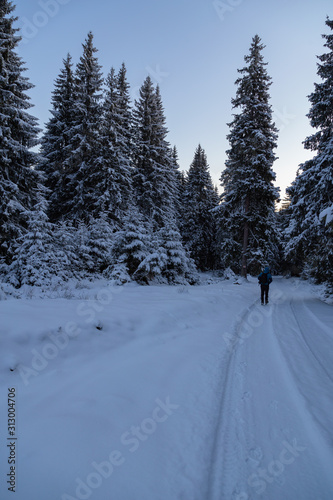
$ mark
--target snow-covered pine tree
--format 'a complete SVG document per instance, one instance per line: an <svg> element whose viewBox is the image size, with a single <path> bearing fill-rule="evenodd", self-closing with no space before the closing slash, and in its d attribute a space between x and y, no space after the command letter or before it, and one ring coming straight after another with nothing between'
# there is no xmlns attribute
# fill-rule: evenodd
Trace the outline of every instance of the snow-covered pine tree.
<svg viewBox="0 0 333 500"><path fill-rule="evenodd" d="M184 216L184 201L185 185L186 181L184 172L180 170L179 164L178 151L175 145L171 150L171 156L174 166L176 173L176 178L177 184L175 204L177 225L181 230Z"/></svg>
<svg viewBox="0 0 333 500"><path fill-rule="evenodd" d="M305 148L316 152L315 156L300 166L297 177L288 190L291 201L291 220L287 233L290 239L286 249L286 257L291 264L298 266L305 275L314 277L318 282L327 281L327 277L333 268L332 253L328 251L328 247L332 245L330 227L322 222L319 217L321 212L331 206L333 202L333 67L333 33L323 35L325 42L324 46L329 50L319 57L319 62L317 72L322 81L315 84L315 90L309 97L311 107L308 116L311 124L315 129L314 134L306 138L304 142ZM333 20L327 18L326 25L333 31Z"/></svg>
<svg viewBox="0 0 333 500"><path fill-rule="evenodd" d="M156 230L173 221L175 217L175 207L178 194L177 189L176 168L172 158L170 146L166 139L167 133L164 112L159 89L154 87L150 77L148 75L140 90L140 98L135 103L133 114L134 146L134 171L133 178L136 200L138 206L143 215L153 220Z"/></svg>
<svg viewBox="0 0 333 500"><path fill-rule="evenodd" d="M101 129L101 151L98 159L99 167L96 177L96 209L110 218L119 228L132 200L131 167L131 146L130 141L131 119L130 100L125 67L124 63L116 77L113 67L106 79L106 90L103 108L103 115Z"/></svg>
<svg viewBox="0 0 333 500"><path fill-rule="evenodd" d="M164 274L166 270L168 257L166 250L162 245L161 236L161 230L153 232L146 223L148 230L146 244L147 242L146 251L146 255L139 265L137 269L133 274L133 278L142 283L148 284L153 283L168 283L168 279Z"/></svg>
<svg viewBox="0 0 333 500"><path fill-rule="evenodd" d="M188 171L184 191L184 218L182 226L182 234L185 245L195 262L197 267L201 270L213 269L217 263L217 254L216 233L215 218L212 211L218 204L218 199L212 181L204 149L199 145L195 152L193 161Z"/></svg>
<svg viewBox="0 0 333 500"><path fill-rule="evenodd" d="M32 167L38 163L38 155L29 149L36 144L38 135L37 120L26 111L31 107L27 93L33 86L23 74L25 69L21 60L16 53L16 48L21 38L16 34L18 30L12 26L17 19L11 15L14 10L13 4L6 0L1 0L0 5L0 143L0 259L9 264L14 253L15 243L26 231L27 221L30 211L37 201L40 176Z"/></svg>
<svg viewBox="0 0 333 500"><path fill-rule="evenodd" d="M8 273L5 280L17 287L24 285L39 286L49 286L60 282L67 279L66 270L68 263L66 255L62 252L56 253L53 232L54 234L54 226L48 220L47 213L47 205L44 190L41 185L39 189L37 202L33 210L29 211L27 223L27 231L17 240L17 245L13 259L11 263L8 267Z"/></svg>
<svg viewBox="0 0 333 500"><path fill-rule="evenodd" d="M68 279L74 277L79 277L80 272L82 271L82 263L80 260L80 253L78 248L79 244L78 232L78 228L73 226L72 221L60 221L54 225L53 236L56 255L64 262L63 271Z"/></svg>
<svg viewBox="0 0 333 500"><path fill-rule="evenodd" d="M70 180L66 186L66 195L67 203L64 207L63 215L74 221L84 220L88 221L91 216L98 216L99 211L97 202L98 194L96 190L96 183L99 176L100 162L96 160L100 157L101 141L100 127L102 112L102 88L103 80L100 66L96 54L97 50L93 44L93 35L90 31L83 45L83 53L76 68L74 82L74 94L73 125L69 135L68 149L71 153L65 161L64 166Z"/></svg>
<svg viewBox="0 0 333 500"><path fill-rule="evenodd" d="M221 257L225 266L231 266L234 271L239 272L246 277L247 272L257 274L266 260L273 266L278 250L278 233L275 214L275 202L279 197L278 189L273 186L275 176L272 166L276 158L273 151L276 146L277 130L272 120L272 111L269 101L270 97L268 91L272 81L267 73L262 53L264 47L258 34L252 40L249 55L245 56L246 66L238 71L242 76L236 80L237 89L236 96L232 101L233 108L238 111L229 125L230 131L228 138L230 145L227 155L226 167L221 176L221 184L223 188L219 213L221 241Z"/></svg>
<svg viewBox="0 0 333 500"><path fill-rule="evenodd" d="M55 85L52 95L52 102L51 117L46 125L46 130L41 141L41 150L42 156L39 168L45 173L46 185L49 190L49 216L51 221L57 221L61 219L64 209L70 202L73 194L68 191L67 187L70 180L67 160L72 154L71 146L69 146L69 140L73 130L75 114L74 109L74 77L72 67L72 59L69 53L63 61L63 66L58 77L55 81Z"/></svg>
<svg viewBox="0 0 333 500"><path fill-rule="evenodd" d="M81 276L89 276L100 275L111 263L111 256L114 232L112 224L109 221L108 214L101 213L99 217L93 217L88 221L79 221L76 228L72 228L72 245L76 259L73 260L74 265Z"/></svg>
<svg viewBox="0 0 333 500"><path fill-rule="evenodd" d="M160 247L159 254L163 255L163 263L162 274L167 280L169 284L193 284L197 282L198 278L194 260L191 259L184 250L180 233L177 227L172 225L164 227L158 232L158 240Z"/></svg>
<svg viewBox="0 0 333 500"><path fill-rule="evenodd" d="M133 274L134 278L144 275L144 279L151 282L155 273L162 276L170 281L171 275L168 271L168 265L161 266L165 259L164 229L171 228L173 232L172 237L175 242L179 252L183 255L182 259L190 265L190 261L182 244L177 223L177 206L179 198L179 180L177 176L177 165L171 148L166 139L167 132L163 107L159 87L155 89L148 75L140 90L140 99L136 101L133 113L134 146L133 161L134 168L133 183L137 206L145 221L146 227L150 228L150 242L147 255L140 265L139 269ZM178 249L178 240L180 244Z"/></svg>
<svg viewBox="0 0 333 500"><path fill-rule="evenodd" d="M105 277L115 280L119 284L129 281L133 278L139 281L143 281L147 282L147 276L150 271L146 269L138 271L138 268L151 252L151 238L152 230L151 226L138 211L137 207L132 207L124 217L123 226L120 230L115 233L112 250L112 262L108 268L104 272Z"/></svg>
<svg viewBox="0 0 333 500"><path fill-rule="evenodd" d="M284 253L286 246L288 242L288 238L286 230L290 224L291 215L290 198L288 194L286 194L286 197L282 200L281 205L276 215L279 229L280 237L280 251L279 272L286 274L297 274L297 269L290 266L284 257Z"/></svg>
<svg viewBox="0 0 333 500"><path fill-rule="evenodd" d="M325 256L322 255L325 272L325 276L324 280L327 284L327 292L329 295L333 295L333 203L322 211L319 217L320 217L321 222L325 227L325 233L327 240L327 245L325 248Z"/></svg>
<svg viewBox="0 0 333 500"><path fill-rule="evenodd" d="M118 73L116 81L116 109L115 120L117 125L116 129L119 136L116 141L119 148L119 153L121 157L126 164L131 165L128 158L131 158L132 148L132 113L129 90L129 84L127 80L127 72L125 64L123 63Z"/></svg>

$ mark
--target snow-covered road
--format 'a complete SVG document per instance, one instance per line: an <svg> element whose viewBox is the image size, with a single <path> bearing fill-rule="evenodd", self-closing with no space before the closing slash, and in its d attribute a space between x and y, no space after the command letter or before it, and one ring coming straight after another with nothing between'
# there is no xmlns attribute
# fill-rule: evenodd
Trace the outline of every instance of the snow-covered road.
<svg viewBox="0 0 333 500"><path fill-rule="evenodd" d="M85 290L75 289L70 299L27 299L0 301L0 430L0 498L22 500L238 500L262 499L275 500L331 500L333 496L333 397L333 308L315 298L308 283L276 277L271 287L270 305L261 307L255 280L237 285L228 280L197 287L107 287L105 282ZM8 491L6 481L9 472L7 438L7 390L10 386L16 390L17 429L15 482L16 494Z"/></svg>
<svg viewBox="0 0 333 500"><path fill-rule="evenodd" d="M273 500L293 500L297 498L323 500L333 498L333 469L332 412L333 366L332 361L333 321L332 308L315 299L301 287L291 287L288 281L280 279L274 282L273 299L268 308L264 308L257 302L241 315L236 331L238 340L243 335L244 339L235 344L228 362L228 376L220 411L217 444L214 454L213 476L207 498L244 500L250 498L263 498Z"/></svg>

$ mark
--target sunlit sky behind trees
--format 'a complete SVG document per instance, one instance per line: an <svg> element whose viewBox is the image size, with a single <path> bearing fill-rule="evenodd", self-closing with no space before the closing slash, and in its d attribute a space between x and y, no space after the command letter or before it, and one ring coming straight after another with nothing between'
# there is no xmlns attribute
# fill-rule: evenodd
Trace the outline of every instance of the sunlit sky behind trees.
<svg viewBox="0 0 333 500"><path fill-rule="evenodd" d="M274 166L283 199L285 189L294 179L299 164L312 156L311 152L304 150L302 142L312 131L307 116L310 106L307 96L314 90L314 83L319 81L317 74L317 55L324 53L322 34L327 33L326 16L332 17L332 0L282 0L276 1L254 0L128 0L16 0L17 27L21 28L22 41L19 46L19 53L25 62L28 76L35 87L30 93L33 108L32 112L39 120L42 129L48 118L54 81L68 52L72 55L74 64L78 62L88 31L92 31L105 77L113 65L116 70L125 62L133 100L137 97L139 88L148 74L160 86L169 132L168 141L178 149L180 168L187 171L199 143L205 149L214 183L218 185L229 145L226 137L229 131L227 124L232 118L231 98L235 97L236 87L234 83L238 76L237 69L242 68L253 36L258 33L266 47L263 53L272 82L270 92L275 122L280 132L277 153L278 158Z"/></svg>

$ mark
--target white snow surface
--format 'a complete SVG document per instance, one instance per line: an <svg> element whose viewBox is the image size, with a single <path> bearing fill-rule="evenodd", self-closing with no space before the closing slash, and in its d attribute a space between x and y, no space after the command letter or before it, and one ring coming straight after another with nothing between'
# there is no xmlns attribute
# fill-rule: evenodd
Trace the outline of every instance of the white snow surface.
<svg viewBox="0 0 333 500"><path fill-rule="evenodd" d="M0 498L20 500L252 500L331 500L333 496L333 307L317 299L310 285L300 280L275 277L271 286L269 305L260 306L257 280L215 280L199 286L141 286L132 284L116 287L102 281L92 283L85 289L73 288L70 298L27 298L0 300ZM7 489L8 458L10 450L7 427L7 388L15 388L16 415L15 446L15 494Z"/></svg>

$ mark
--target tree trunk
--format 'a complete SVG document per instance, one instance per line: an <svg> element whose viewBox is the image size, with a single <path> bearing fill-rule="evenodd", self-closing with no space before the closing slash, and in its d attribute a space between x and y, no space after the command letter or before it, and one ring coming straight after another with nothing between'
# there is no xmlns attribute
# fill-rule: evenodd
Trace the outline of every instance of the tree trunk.
<svg viewBox="0 0 333 500"><path fill-rule="evenodd" d="M247 255L246 255L248 244L249 231L249 227L247 219L246 218L244 225L243 239L242 258L242 269L241 273L242 277L247 278ZM247 196L245 202L245 216L247 216L249 210L250 200L249 196Z"/></svg>

